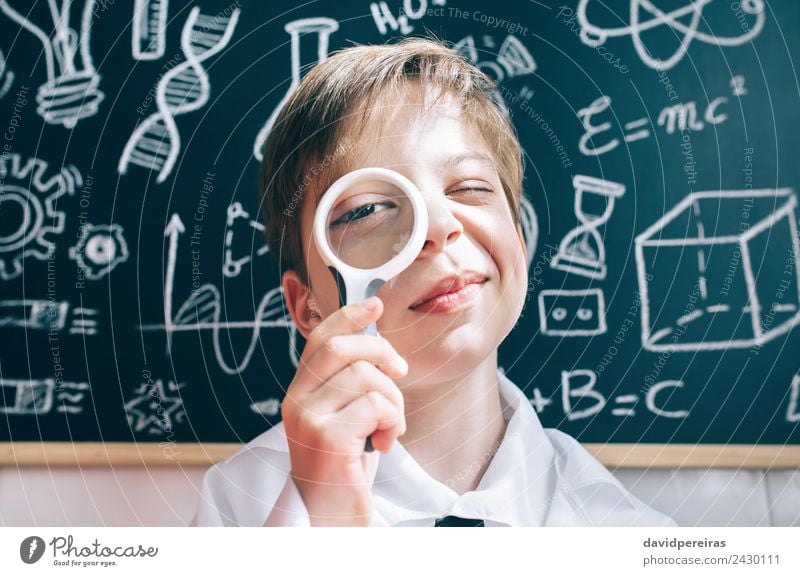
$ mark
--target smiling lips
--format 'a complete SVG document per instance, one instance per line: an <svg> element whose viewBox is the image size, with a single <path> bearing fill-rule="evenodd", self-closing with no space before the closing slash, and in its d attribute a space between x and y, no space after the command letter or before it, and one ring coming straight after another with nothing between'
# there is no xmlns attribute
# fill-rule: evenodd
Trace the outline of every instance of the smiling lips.
<svg viewBox="0 0 800 576"><path fill-rule="evenodd" d="M446 312L454 310L471 300L477 294L481 287L488 279L485 275L475 272L466 272L461 274L448 276L433 284L409 309L422 312Z"/></svg>

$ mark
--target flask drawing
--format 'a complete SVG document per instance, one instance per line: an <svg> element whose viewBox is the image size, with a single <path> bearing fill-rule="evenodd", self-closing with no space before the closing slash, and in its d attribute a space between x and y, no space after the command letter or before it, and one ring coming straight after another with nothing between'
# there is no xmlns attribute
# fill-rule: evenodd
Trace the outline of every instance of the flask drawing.
<svg viewBox="0 0 800 576"><path fill-rule="evenodd" d="M286 102L298 87L302 76L302 72L327 59L330 34L338 29L338 22L328 17L317 17L293 21L286 24L284 29L290 35L292 79L289 88L258 133L254 144L253 153L256 159L262 161L262 150L264 143L274 124L276 117ZM306 57L311 51L302 49L301 44L311 44L312 39L317 43L316 58L301 63L301 58Z"/></svg>
<svg viewBox="0 0 800 576"><path fill-rule="evenodd" d="M169 176L180 151L180 135L174 120L175 116L198 110L208 102L210 91L209 78L201 63L220 51L228 44L238 21L239 9L233 10L230 17L201 15L198 7L193 7L182 30L181 45L186 60L168 71L159 81L156 94L157 111L145 119L131 135L122 153L118 167L120 173L125 174L130 163L152 170L158 170L157 182L161 183Z"/></svg>

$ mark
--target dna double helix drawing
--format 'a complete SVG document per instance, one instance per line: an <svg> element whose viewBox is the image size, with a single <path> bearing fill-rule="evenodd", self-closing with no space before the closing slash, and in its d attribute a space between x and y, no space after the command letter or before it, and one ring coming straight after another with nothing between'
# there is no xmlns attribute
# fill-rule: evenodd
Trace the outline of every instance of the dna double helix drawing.
<svg viewBox="0 0 800 576"><path fill-rule="evenodd" d="M168 71L159 81L156 92L157 111L150 115L134 130L125 146L118 165L118 172L124 175L131 164L158 171L157 182L161 183L169 176L180 151L180 134L173 117L198 110L208 102L210 91L209 79L201 63L225 48L231 38L238 21L240 10L235 8L229 16L218 15L210 16L200 13L199 7L193 7L181 33L181 47L186 60Z"/></svg>

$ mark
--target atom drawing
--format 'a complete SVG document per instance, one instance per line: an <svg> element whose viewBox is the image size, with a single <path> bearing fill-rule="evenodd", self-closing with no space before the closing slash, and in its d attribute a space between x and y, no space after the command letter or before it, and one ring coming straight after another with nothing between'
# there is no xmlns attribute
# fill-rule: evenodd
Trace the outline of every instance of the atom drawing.
<svg viewBox="0 0 800 576"><path fill-rule="evenodd" d="M702 21L709 28L709 22L702 12L715 0L691 0L684 6L665 13L649 0L630 0L629 22L627 26L606 28L593 24L587 15L587 10L590 0L580 0L577 9L577 16L581 29L580 37L584 44L594 48L604 44L608 38L631 37L638 55L648 67L658 70L668 70L675 66L686 54L691 43L695 40L722 47L739 46L754 39L762 31L765 21L764 0L742 0L740 4L742 14L755 17L754 22L739 22L743 33L737 36L722 36L698 30ZM667 25L681 41L674 53L665 60L654 57L641 38L643 32ZM649 19L641 17L649 14Z"/></svg>

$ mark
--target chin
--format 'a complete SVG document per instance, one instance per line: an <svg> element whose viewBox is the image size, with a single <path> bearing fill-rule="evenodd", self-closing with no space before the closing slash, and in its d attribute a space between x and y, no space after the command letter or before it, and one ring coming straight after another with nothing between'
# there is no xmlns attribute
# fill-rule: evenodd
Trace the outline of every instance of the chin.
<svg viewBox="0 0 800 576"><path fill-rule="evenodd" d="M426 345L421 337L411 346L417 352L405 358L412 367L409 374L413 374L412 380L424 379L431 375L436 380L453 378L467 374L481 363L497 347L493 347L487 342L486 333L477 336L473 333L460 337L450 333L440 335L436 341L431 341Z"/></svg>

